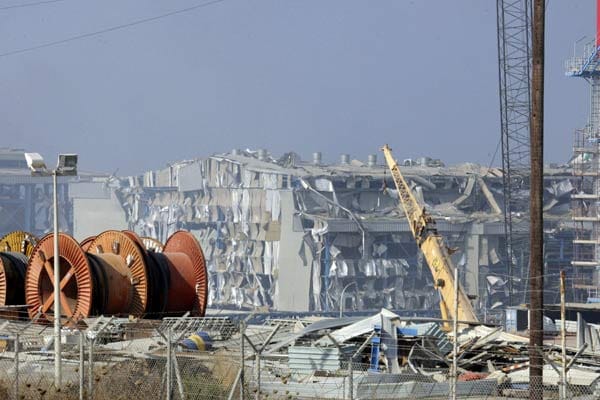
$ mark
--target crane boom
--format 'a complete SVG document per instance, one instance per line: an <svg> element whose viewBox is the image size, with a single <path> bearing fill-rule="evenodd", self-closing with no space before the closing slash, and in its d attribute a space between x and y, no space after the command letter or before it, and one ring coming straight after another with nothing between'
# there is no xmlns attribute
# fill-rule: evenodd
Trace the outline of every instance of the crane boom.
<svg viewBox="0 0 600 400"><path fill-rule="evenodd" d="M449 251L435 225L435 221L417 201L400 171L399 167L392 155L390 147L386 144L382 149L388 166L398 191L400 202L408 221L413 236L418 246L422 251L432 274L435 288L440 292L440 307L443 320L456 318L461 321L479 322L476 314L468 297L462 288L458 286L458 315L454 314L453 306L455 298L455 285L459 285L454 280L453 274L454 268Z"/></svg>

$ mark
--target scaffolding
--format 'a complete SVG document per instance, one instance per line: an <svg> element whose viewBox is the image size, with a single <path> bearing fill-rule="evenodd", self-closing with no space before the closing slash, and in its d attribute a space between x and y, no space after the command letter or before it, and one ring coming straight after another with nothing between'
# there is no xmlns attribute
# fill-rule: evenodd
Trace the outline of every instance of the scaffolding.
<svg viewBox="0 0 600 400"><path fill-rule="evenodd" d="M573 253L572 265L574 269L573 284L573 296L576 301L585 302L597 297L600 286L600 135L600 71L599 48L595 42L584 46L584 56L575 56L565 63L567 76L584 78L590 85L590 112L587 125L582 129L576 130L574 135L573 148L572 169L576 184L575 191L571 196L572 202L572 218L574 226Z"/></svg>
<svg viewBox="0 0 600 400"><path fill-rule="evenodd" d="M598 287L598 282L595 270L599 263L598 251L600 242L600 217L599 210L600 193L599 189L600 165L598 135L589 127L575 131L572 166L576 190L571 196L572 202L572 218L574 226L573 255L574 278L573 282L574 296L577 301L587 301L587 297L595 297L595 293Z"/></svg>

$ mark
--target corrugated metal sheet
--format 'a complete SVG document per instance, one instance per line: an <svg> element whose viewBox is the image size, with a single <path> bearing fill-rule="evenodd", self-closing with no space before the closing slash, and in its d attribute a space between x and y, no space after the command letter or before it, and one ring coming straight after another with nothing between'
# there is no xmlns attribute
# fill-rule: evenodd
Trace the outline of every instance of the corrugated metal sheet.
<svg viewBox="0 0 600 400"><path fill-rule="evenodd" d="M421 324L413 324L403 327L399 327L398 330L402 335L409 336L421 336L434 337L438 339L436 343L439 350L441 354L448 354L452 349L452 343L448 339L446 333L441 330L438 323L425 323Z"/></svg>
<svg viewBox="0 0 600 400"><path fill-rule="evenodd" d="M576 333L577 331L577 321L574 321L566 320L565 323L566 332L572 333ZM557 331L561 331L562 329L562 320L560 319L556 319L555 322L555 327Z"/></svg>
<svg viewBox="0 0 600 400"><path fill-rule="evenodd" d="M572 368L567 372L567 376L569 384L574 385L589 386L597 384L600 380L600 374L591 370L588 370L580 368ZM551 366L547 364L543 366L543 381L544 385L558 385L560 378L557 372ZM523 369L510 372L508 376L510 380L513 384L520 383L529 383L529 369Z"/></svg>
<svg viewBox="0 0 600 400"><path fill-rule="evenodd" d="M336 347L321 347L299 346L291 346L288 350L288 359L289 367L292 372L306 374L311 374L317 371L324 371L335 372L341 368L341 355L339 349Z"/></svg>

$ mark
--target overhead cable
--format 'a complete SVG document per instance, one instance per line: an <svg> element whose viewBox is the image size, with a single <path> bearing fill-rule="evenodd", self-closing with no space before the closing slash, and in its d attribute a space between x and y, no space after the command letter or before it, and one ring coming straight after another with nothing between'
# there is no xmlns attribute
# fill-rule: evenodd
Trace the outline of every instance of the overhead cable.
<svg viewBox="0 0 600 400"><path fill-rule="evenodd" d="M28 3L21 4L17 4L5 6L0 7L0 10L4 10L22 8L48 4L66 1L67 0L46 0L44 1L40 1Z"/></svg>
<svg viewBox="0 0 600 400"><path fill-rule="evenodd" d="M147 18L141 19L127 23L113 26L96 31L77 35L63 39L52 41L29 47L10 51L4 53L0 53L0 57L7 57L57 45L104 34L111 32L154 21L175 15L184 13L226 1L224 0L215 0L176 10L170 12Z"/></svg>

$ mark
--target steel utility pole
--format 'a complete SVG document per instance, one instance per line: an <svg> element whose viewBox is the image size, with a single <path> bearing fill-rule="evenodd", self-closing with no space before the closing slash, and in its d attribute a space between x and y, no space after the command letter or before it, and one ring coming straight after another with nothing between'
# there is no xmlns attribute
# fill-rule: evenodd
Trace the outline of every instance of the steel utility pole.
<svg viewBox="0 0 600 400"><path fill-rule="evenodd" d="M54 272L53 281L54 287L53 291L54 301L53 305L54 311L54 336L55 386L57 389L61 388L62 381L61 364L62 359L61 350L61 300L60 295L61 291L60 286L60 265L58 229L58 219L57 168L52 172L53 182L53 263Z"/></svg>
<svg viewBox="0 0 600 400"><path fill-rule="evenodd" d="M530 346L529 350L530 364L529 372L530 376L529 394L530 399L541 400L543 396L543 358L539 351L543 351L543 210L543 132L544 110L544 41L545 19L545 0L534 0L533 29L532 92L532 106L530 136L531 149L530 154L531 161L530 224L530 324Z"/></svg>
<svg viewBox="0 0 600 400"><path fill-rule="evenodd" d="M459 290L458 292L459 284L459 280L458 269L455 265L454 270L455 293L454 306L453 331L453 337L454 341L453 346L453 353L452 376L451 400L457 400L457 395L456 391L458 375L458 359L457 361L458 353L458 306Z"/></svg>
<svg viewBox="0 0 600 400"><path fill-rule="evenodd" d="M565 280L565 271L561 269L560 274L560 288L561 310L561 337L562 373L561 382L562 386L560 387L561 399L566 400L567 398L567 372L566 345L566 300L565 289L566 285Z"/></svg>

